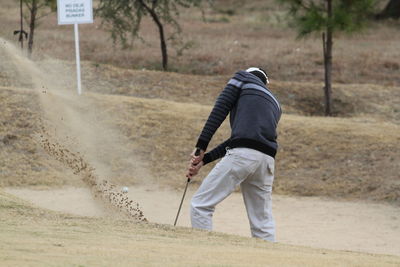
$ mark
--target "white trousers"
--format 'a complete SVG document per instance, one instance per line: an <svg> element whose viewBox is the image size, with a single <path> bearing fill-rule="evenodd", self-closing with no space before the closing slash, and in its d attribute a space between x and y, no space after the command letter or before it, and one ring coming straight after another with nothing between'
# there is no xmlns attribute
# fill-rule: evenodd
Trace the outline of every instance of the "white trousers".
<svg viewBox="0 0 400 267"><path fill-rule="evenodd" d="M240 185L249 221L252 236L270 241L275 241L275 225L272 213L272 200L271 196L274 177L274 158L255 150L246 148L235 148L227 151L226 155L222 159L213 169L205 179L192 199L191 206L191 219L192 227L201 229L212 230L212 218L215 206L232 193L238 185Z"/></svg>

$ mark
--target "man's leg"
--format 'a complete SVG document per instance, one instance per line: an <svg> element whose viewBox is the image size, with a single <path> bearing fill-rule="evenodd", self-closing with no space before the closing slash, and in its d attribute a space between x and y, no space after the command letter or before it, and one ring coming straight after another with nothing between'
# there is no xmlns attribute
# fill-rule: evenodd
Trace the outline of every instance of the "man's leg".
<svg viewBox="0 0 400 267"><path fill-rule="evenodd" d="M252 236L255 237L270 241L275 241L275 224L272 213L272 200L271 196L272 192L272 186L274 178L273 171L274 173L274 158L264 155L261 163L255 173L249 177L241 184L241 188L250 224Z"/></svg>
<svg viewBox="0 0 400 267"><path fill-rule="evenodd" d="M220 161L203 181L195 195L193 196L191 204L191 222L193 228L212 230L212 216L215 209L215 206L231 194L240 183L249 176L249 166L254 165L254 161L241 156L237 153L239 149L233 149L228 151L224 158Z"/></svg>

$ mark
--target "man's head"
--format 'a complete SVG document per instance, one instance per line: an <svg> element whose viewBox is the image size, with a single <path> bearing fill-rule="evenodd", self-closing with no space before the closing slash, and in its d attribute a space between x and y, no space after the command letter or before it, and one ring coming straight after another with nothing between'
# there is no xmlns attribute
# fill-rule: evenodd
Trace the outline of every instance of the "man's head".
<svg viewBox="0 0 400 267"><path fill-rule="evenodd" d="M245 71L251 73L256 76L262 80L264 84L268 84L269 82L267 74L263 69L256 67L253 67L249 68Z"/></svg>

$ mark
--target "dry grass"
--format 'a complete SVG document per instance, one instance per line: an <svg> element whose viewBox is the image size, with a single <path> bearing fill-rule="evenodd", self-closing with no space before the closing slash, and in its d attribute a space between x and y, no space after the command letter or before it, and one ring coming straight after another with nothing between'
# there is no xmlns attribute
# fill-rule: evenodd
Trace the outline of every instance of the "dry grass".
<svg viewBox="0 0 400 267"><path fill-rule="evenodd" d="M399 202L400 198L397 180L400 170L399 159L400 128L397 124L361 119L328 119L320 117L306 118L294 115L287 115L282 117L282 121L279 131L281 148L277 161L278 172L275 187L276 192L287 194L310 195L364 199L385 200L393 202ZM182 104L160 100L148 100L132 98L113 97L107 96L107 102L96 96L99 103L107 103L108 108L103 108L108 112L121 114L116 121L119 128L126 129L129 139L135 146L135 151L154 164L150 165L155 176L161 176L157 182L177 186L182 179L187 157L211 107L205 107L192 104ZM215 138L211 147L230 135L226 124Z"/></svg>
<svg viewBox="0 0 400 267"><path fill-rule="evenodd" d="M400 188L398 182L398 176L400 169L398 154L400 137L400 128L397 124L379 122L362 119L343 119L307 118L295 116L288 116L283 118L280 130L280 138L281 150L277 158L278 166L278 172L274 191L288 194L330 196L344 198L356 198L380 200L385 200L398 203L400 199Z"/></svg>
<svg viewBox="0 0 400 267"><path fill-rule="evenodd" d="M0 111L2 115L0 131L0 156L2 160L0 162L0 185L16 186L27 185L38 185L42 186L51 185L79 184L80 179L72 175L72 171L61 164L54 161L52 157L39 148L35 138L35 133L39 132L39 127L41 112L38 103L38 96L32 90L9 90L1 87L0 94Z"/></svg>
<svg viewBox="0 0 400 267"><path fill-rule="evenodd" d="M206 9L206 22L203 21L201 11L194 9L183 9L180 21L184 32L183 43L190 47L180 57L178 52L183 45L170 46L170 69L181 73L204 74L221 74L226 75L250 65L264 66L270 73L272 80L291 81L323 81L323 75L321 43L320 37L296 41L296 33L285 25L284 11L273 1L225 1L217 1L217 12ZM339 35L335 40L333 78L336 83L369 83L398 86L400 82L398 74L400 57L399 46L398 23L372 23L365 32L353 36ZM133 50L122 50L118 45L114 46L107 31L100 27L100 19L96 17L95 24L80 25L81 39L81 56L83 60L99 63L104 63L126 68L143 69L160 69L160 56L158 35L152 22L145 19L141 33L147 42L136 41ZM58 26L54 13L41 21L35 37L35 58L41 59L45 53L55 58L74 60L73 26ZM12 33L18 26L18 5L11 0L4 0L0 14L1 29L0 35L10 40L16 40Z"/></svg>
<svg viewBox="0 0 400 267"><path fill-rule="evenodd" d="M184 103L195 103L209 105L213 105L216 98L231 76L227 75L202 76L198 75L182 75L170 72L148 71L144 70L138 71L118 68L108 65L99 65L87 62L83 65L84 73L83 73L85 89L91 92L107 94L114 94L139 97L164 99ZM381 120L390 121L396 123L400 122L400 92L399 87L368 84L335 84L333 96L334 100L333 115L339 117L366 116ZM269 86L283 106L285 114L295 114L307 116L322 116L324 109L322 83L283 81L273 80ZM41 61L42 66L52 65L52 61ZM69 72L73 73L72 62L69 66Z"/></svg>
<svg viewBox="0 0 400 267"><path fill-rule="evenodd" d="M34 207L0 191L0 237L2 241L0 245L0 260L4 266L19 266L23 265L36 266L109 266L113 265L124 266L262 266L270 265L279 266L335 266L339 263L345 266L396 266L400 264L400 257L327 250L268 243L260 240L214 233L207 233L185 228L147 224L137 224L128 220L112 218L91 218L74 216L52 212Z"/></svg>
<svg viewBox="0 0 400 267"><path fill-rule="evenodd" d="M400 170L398 153L400 141L399 126L393 123L363 118L330 118L314 117L307 118L296 115L284 115L279 131L281 148L277 161L277 177L274 191L283 194L310 195L326 196L353 199L367 199L382 200L399 203L400 198L397 178ZM146 178L156 183L176 187L182 187L187 156L192 148L199 132L211 107L187 103L181 103L163 100L109 95L87 94L97 106L99 123L119 129L127 139L126 147L141 161L145 162L150 171L150 176ZM3 168L9 173L21 161L20 156L27 156L27 151L15 150L14 146L25 147L36 147L30 159L31 165L38 164L36 156L44 154L31 139L29 143L23 142L23 135L10 128L9 132L17 133L12 147L7 144L2 144L14 154ZM36 175L42 174L41 179L31 175L36 172L19 172L4 176L3 185L32 184L25 181L30 177L37 184L58 184L58 180L39 170ZM111 179L120 183L138 182L144 177L128 176L117 166L119 162L111 161L111 165L116 164ZM229 133L227 125L223 126L213 141L212 146L224 139ZM207 174L205 169L202 174ZM114 114L111 118L108 114Z"/></svg>

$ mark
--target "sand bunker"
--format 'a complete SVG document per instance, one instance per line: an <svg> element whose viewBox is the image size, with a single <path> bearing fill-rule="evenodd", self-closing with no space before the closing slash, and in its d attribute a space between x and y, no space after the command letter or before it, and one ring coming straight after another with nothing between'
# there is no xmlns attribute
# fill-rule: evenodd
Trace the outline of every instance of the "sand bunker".
<svg viewBox="0 0 400 267"><path fill-rule="evenodd" d="M277 225L277 240L282 243L340 250L345 250L384 254L400 255L400 208L388 205L356 202L343 202L314 198L278 196L274 195L274 213ZM95 200L87 188L66 188L47 190L17 189L8 188L6 191L42 207L58 211L87 216L107 216L111 214ZM139 200L148 220L152 222L172 225L174 221L181 197L182 192L152 187L137 187L129 187L128 197ZM241 194L235 193L229 197L217 207L214 217L214 231L245 236L250 236L249 227ZM190 227L189 208L190 199L194 192L193 188L189 188L178 222L178 226Z"/></svg>

